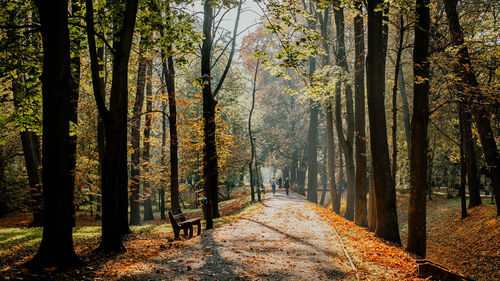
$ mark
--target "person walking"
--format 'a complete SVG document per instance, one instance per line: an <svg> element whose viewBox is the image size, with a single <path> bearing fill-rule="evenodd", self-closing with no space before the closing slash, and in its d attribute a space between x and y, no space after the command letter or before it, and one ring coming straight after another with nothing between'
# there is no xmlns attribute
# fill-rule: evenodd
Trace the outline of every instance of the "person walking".
<svg viewBox="0 0 500 281"><path fill-rule="evenodd" d="M275 195L276 189L276 180L274 176L271 181L272 192L274 196Z"/></svg>
<svg viewBox="0 0 500 281"><path fill-rule="evenodd" d="M282 178L280 178L282 177L278 178L278 188L281 189L282 187Z"/></svg>
<svg viewBox="0 0 500 281"><path fill-rule="evenodd" d="M286 191L286 194L288 197L289 193L290 183L288 178L286 178L284 183L284 187Z"/></svg>

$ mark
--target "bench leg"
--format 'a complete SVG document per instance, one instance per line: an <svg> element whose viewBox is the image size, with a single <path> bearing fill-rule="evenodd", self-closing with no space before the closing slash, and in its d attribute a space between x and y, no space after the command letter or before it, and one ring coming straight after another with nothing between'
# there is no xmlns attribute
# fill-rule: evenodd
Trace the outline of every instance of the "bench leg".
<svg viewBox="0 0 500 281"><path fill-rule="evenodd" d="M197 235L199 236L201 233L201 222L198 222L197 225Z"/></svg>
<svg viewBox="0 0 500 281"><path fill-rule="evenodd" d="M183 229L185 237L186 236L188 236L188 226L184 226Z"/></svg>
<svg viewBox="0 0 500 281"><path fill-rule="evenodd" d="M191 223L189 226L189 237L192 237L193 235L193 226Z"/></svg>
<svg viewBox="0 0 500 281"><path fill-rule="evenodd" d="M180 234L180 229L174 229L174 236L175 238L179 238Z"/></svg>

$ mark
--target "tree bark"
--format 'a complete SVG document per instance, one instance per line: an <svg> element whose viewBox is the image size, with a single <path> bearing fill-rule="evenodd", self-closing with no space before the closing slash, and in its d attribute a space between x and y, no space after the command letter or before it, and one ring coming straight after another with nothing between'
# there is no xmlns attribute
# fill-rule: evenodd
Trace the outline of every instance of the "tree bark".
<svg viewBox="0 0 500 281"><path fill-rule="evenodd" d="M354 144L354 115L352 94L352 90L349 84L345 84L345 98L347 118L347 131L345 137L344 136L341 115L341 83L338 81L335 91L335 112L338 138L345 156L347 181L346 210L344 216L349 220L354 220L355 188L355 176L353 142ZM342 6L336 11L334 16L335 20L337 40L337 65L342 67L347 74L348 71L347 60L345 50L345 41L344 12Z"/></svg>
<svg viewBox="0 0 500 281"><path fill-rule="evenodd" d="M404 122L405 137L407 145L407 150L409 153L411 144L410 137L410 114L408 100L405 83L403 69L403 65L401 65L399 69L399 73L398 77L402 103L403 120ZM408 152L408 159L410 157Z"/></svg>
<svg viewBox="0 0 500 281"><path fill-rule="evenodd" d="M482 204L479 189L479 181L477 173L477 169L476 156L474 146L474 140L472 134L471 126L471 122L472 116L465 103L459 101L459 110L460 132L463 143L464 154L466 163L467 179L467 183L469 190L469 208L477 206Z"/></svg>
<svg viewBox="0 0 500 281"><path fill-rule="evenodd" d="M461 218L463 219L468 216L467 215L466 198L465 189L467 173L467 168L465 156L464 146L465 140L463 131L464 129L464 119L460 118L462 117L460 110L460 106L464 106L461 104L459 104L459 114L460 136L460 186L461 208Z"/></svg>
<svg viewBox="0 0 500 281"><path fill-rule="evenodd" d="M429 115L429 107L428 103L430 72L429 71L429 39L430 15L429 0L416 0L416 14L417 18L415 26L415 41L413 53L414 87L413 113L411 124L410 180L410 193L408 217L408 241L407 250L421 257L425 257L426 253L426 191L428 183L427 180L427 153L428 149L427 134Z"/></svg>
<svg viewBox="0 0 500 281"><path fill-rule="evenodd" d="M71 164L68 156L71 152L70 135L70 119L72 115L70 99L73 93L73 80L71 75L70 46L67 11L68 7L68 0L50 1L35 1L40 18L43 47L43 70L41 78L42 84L43 111L42 164L44 224L41 244L36 254L26 265L35 268L42 268L54 266L61 268L75 265L78 261L73 245L72 235L73 215L72 217L74 193L71 172Z"/></svg>
<svg viewBox="0 0 500 281"><path fill-rule="evenodd" d="M399 22L398 46L397 49L395 66L394 73L394 79L392 91L392 170L393 182L396 183L397 165L397 156L398 152L397 145L397 107L397 93L399 77L401 65L401 58L403 49L404 31L405 33L404 24L404 19L403 15L400 15Z"/></svg>
<svg viewBox="0 0 500 281"><path fill-rule="evenodd" d="M388 149L385 110L384 101L385 79L385 54L384 32L382 18L382 11L376 10L383 1L377 0L368 0L368 43L367 66L368 112L369 110L371 152L374 181L374 187L377 210L377 221L375 235L400 245L400 239L397 219L396 200L396 192L392 180Z"/></svg>
<svg viewBox="0 0 500 281"><path fill-rule="evenodd" d="M249 115L248 123L249 139L251 147L251 157L249 165L249 170L251 190L251 202L255 201L255 186L254 186L256 182L254 178L253 171L253 163L256 156L255 155L255 148L254 139L252 131L252 117L255 105L256 82L260 60L258 59L256 63L256 67L255 69L253 83L252 98L251 107ZM257 188L259 188L258 185L257 183Z"/></svg>
<svg viewBox="0 0 500 281"><path fill-rule="evenodd" d="M458 0L443 0L445 7L450 31L452 38L452 42L455 46L459 47L457 55L459 63L454 70L456 74L460 79L456 86L460 95L460 98L469 103L471 107L471 111L479 133L481 143L485 157L488 173L495 196L497 208L497 216L500 215L500 205L498 199L500 195L500 156L496 145L495 136L492 130L490 122L490 114L485 107L486 102L484 97L480 92L479 85L476 79L467 47L464 44L464 37L460 24L456 7Z"/></svg>
<svg viewBox="0 0 500 281"><path fill-rule="evenodd" d="M356 163L355 180L355 197L354 220L355 224L361 226L366 227L368 223L367 220L367 203L366 180L367 175L366 170L366 158L365 105L365 88L364 81L365 53L364 38L363 15L356 15L354 19L355 45L355 78L354 76L355 84L355 145L356 149L355 154ZM361 6L358 6L358 12L362 12Z"/></svg>
<svg viewBox="0 0 500 281"><path fill-rule="evenodd" d="M177 121L177 107L175 85L175 72L171 45L168 49L169 54L167 58L167 63L166 82L168 95L169 113L168 120L169 118L170 147L170 167L171 173L170 177L171 199L171 209L174 214L180 213L181 209L179 201L179 179L178 156L178 144Z"/></svg>
<svg viewBox="0 0 500 281"><path fill-rule="evenodd" d="M137 72L137 81L135 101L133 109L133 118L131 125L131 148L130 183L130 225L140 225L140 188L141 176L140 169L141 161L140 157L141 151L140 140L141 118L139 116L142 112L144 100L144 94L146 75L146 58L144 57L146 40L143 36L141 38L139 45L139 64Z"/></svg>
<svg viewBox="0 0 500 281"><path fill-rule="evenodd" d="M218 203L218 164L216 144L216 133L215 114L216 102L212 93L210 80L206 77L207 81L202 81L203 85L203 109L204 131L204 157L203 161L204 189L207 200L206 206L207 210L205 219L207 229L213 229L212 219L218 215L214 212ZM212 40L211 33L213 18L213 10L208 0L204 2L204 11L203 30L204 38L202 42L201 59L201 76L211 77L211 56Z"/></svg>
<svg viewBox="0 0 500 281"><path fill-rule="evenodd" d="M105 128L105 152L102 167L102 239L99 249L106 252L125 252L121 237L130 231L128 227L128 198L127 185L128 181L127 170L127 139L128 81L127 77L128 69L128 64L138 4L138 0L127 0L119 30L115 31L113 45L113 65L110 104L109 111L106 107L105 101L100 93L102 89L99 84L99 76L93 16L93 4L91 0L86 0L87 14L86 12L87 29L91 62L93 88L97 106Z"/></svg>
<svg viewBox="0 0 500 281"><path fill-rule="evenodd" d="M147 82L146 91L146 110L145 123L143 135L143 166L143 175L142 180L143 184L144 204L144 213L143 217L144 221L150 220L154 220L153 212L152 207L152 199L151 201L152 192L149 181L150 174L149 172L151 163L150 162L150 141L152 118L152 113L151 113L153 109L152 102L153 97L152 92L152 73L153 69L152 64L152 60L147 60L147 69L146 78Z"/></svg>

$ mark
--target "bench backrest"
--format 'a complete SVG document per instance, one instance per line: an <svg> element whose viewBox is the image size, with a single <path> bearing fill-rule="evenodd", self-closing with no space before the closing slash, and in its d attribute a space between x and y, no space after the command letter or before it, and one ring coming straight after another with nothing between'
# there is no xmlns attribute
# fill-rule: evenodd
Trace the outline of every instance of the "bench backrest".
<svg viewBox="0 0 500 281"><path fill-rule="evenodd" d="M168 215L172 223L176 223L181 222L186 220L185 215L182 213L175 215L170 211L168 211Z"/></svg>

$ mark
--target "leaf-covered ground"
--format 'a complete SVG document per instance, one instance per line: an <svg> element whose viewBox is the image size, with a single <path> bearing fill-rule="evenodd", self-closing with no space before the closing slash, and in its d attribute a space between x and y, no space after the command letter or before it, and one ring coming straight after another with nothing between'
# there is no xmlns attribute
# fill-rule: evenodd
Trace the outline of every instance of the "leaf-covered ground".
<svg viewBox="0 0 500 281"><path fill-rule="evenodd" d="M76 249L85 265L68 272L59 272L51 268L38 272L28 272L18 266L34 253L36 242L31 248L22 246L23 251L8 254L4 251L2 262L9 262L0 269L0 279L11 279L96 280L121 279L130 280L356 280L358 275L360 279L373 280L417 280L415 261L401 249L390 245L376 238L369 232L319 206L309 203L296 195L288 196L279 191L276 196L266 193L266 200L261 204L252 204L236 215L226 216L218 220L214 230L204 231L201 236L190 239L173 240L169 224L144 226L134 229L134 235L130 235L125 242L127 253L114 256L96 255L91 251L97 247L99 236L93 228L78 228L76 232L87 233L89 237L79 236L75 239ZM248 204L248 198L237 200L223 208L222 214L233 213ZM11 240L16 240L15 236L9 236ZM339 235L341 240L336 236L334 228ZM352 259L353 267L348 257Z"/></svg>
<svg viewBox="0 0 500 281"><path fill-rule="evenodd" d="M489 203L491 198L483 198L483 205L468 209L469 216L464 219L460 219L460 199L435 198L427 202L427 258L467 277L477 280L500 280L500 218L496 216L496 206ZM402 242L406 246L407 236L407 224L408 194L398 197L399 221L400 221Z"/></svg>

